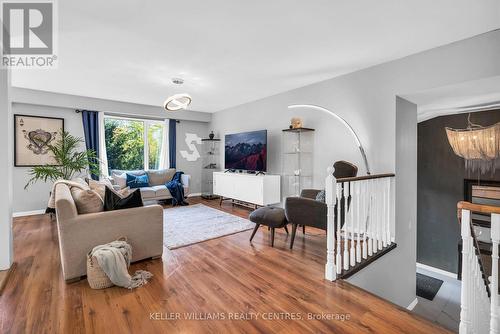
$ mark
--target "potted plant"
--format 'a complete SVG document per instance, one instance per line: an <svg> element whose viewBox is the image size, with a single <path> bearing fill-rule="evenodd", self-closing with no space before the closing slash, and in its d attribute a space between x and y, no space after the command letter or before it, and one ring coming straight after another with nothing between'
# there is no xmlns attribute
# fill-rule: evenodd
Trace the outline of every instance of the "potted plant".
<svg viewBox="0 0 500 334"><path fill-rule="evenodd" d="M49 152L53 155L55 161L55 165L48 165L32 167L29 172L30 178L24 188L26 189L31 185L39 181L49 181L54 182L61 179L70 180L88 170L90 173L99 175L100 167L98 159L95 150L89 150L79 151L80 145L84 142L81 138L73 136L64 130L59 139L52 145L48 145Z"/></svg>

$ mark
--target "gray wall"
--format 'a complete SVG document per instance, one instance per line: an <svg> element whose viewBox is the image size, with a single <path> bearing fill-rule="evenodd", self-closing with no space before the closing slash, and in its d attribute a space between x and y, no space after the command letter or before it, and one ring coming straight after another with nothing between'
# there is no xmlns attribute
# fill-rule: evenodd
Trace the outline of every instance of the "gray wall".
<svg viewBox="0 0 500 334"><path fill-rule="evenodd" d="M26 189L23 188L29 179L28 171L30 169L26 167L13 167L13 199L14 197L13 208L13 212L22 212L38 210L46 208L49 194L51 190L51 183L38 182ZM65 130L75 136L84 138L81 114L77 114L74 109L34 105L19 103L12 103L13 114L17 114L41 116L64 118L64 122ZM85 149L84 144L81 149Z"/></svg>
<svg viewBox="0 0 500 334"><path fill-rule="evenodd" d="M478 174L465 170L464 160L454 154L452 149L448 142L444 127L465 128L467 124L467 114L459 114L439 117L419 123L418 128L418 204L417 245L417 258L418 262L457 274L458 266L457 244L460 239L460 230L456 215L456 206L457 202L464 199L464 178L477 179ZM472 122L487 126L500 122L500 110L472 113ZM479 175L481 180L500 180L500 172L498 169L494 174L488 173Z"/></svg>
<svg viewBox="0 0 500 334"><path fill-rule="evenodd" d="M201 188L202 156L196 161L192 162L187 160L181 156L180 151L184 150L190 153L191 151L187 146L185 141L186 133L196 134L200 138L208 138L208 123L205 123L193 121L187 121L181 120L177 125L177 130L176 143L177 147L176 160L176 165L177 169L182 171L186 174L191 175L190 191L192 195L200 194ZM196 143L195 145L200 154L202 154L202 146Z"/></svg>
<svg viewBox="0 0 500 334"><path fill-rule="evenodd" d="M14 114L22 114L65 118L65 129L75 136L84 138L81 114L75 113L75 109L86 109L102 111L127 116L137 116L159 118L174 117L182 121L178 123L177 136L178 149L188 149L184 142L185 132L197 133L201 137L207 136L208 125L207 120L211 119L211 114L187 111L171 113L166 113L162 108L98 99L62 94L57 94L18 88L14 88L12 96L12 108ZM44 183L36 183L25 190L24 186L29 178L27 173L29 168L14 167L12 176L13 182L13 209L14 213L20 213L45 209L51 185ZM178 154L177 156L178 168L183 170L187 174L193 175L191 185L191 192L198 194L201 190L200 182L201 160L193 163L187 162Z"/></svg>
<svg viewBox="0 0 500 334"><path fill-rule="evenodd" d="M316 152L314 156L315 187L323 187L327 167L337 160L343 159L351 161L360 167L360 175L365 173L361 157L349 133L333 118L320 112L308 110L289 112L287 105L297 103L303 104L310 103L323 106L336 112L350 123L357 132L366 149L373 173L392 172L396 170L396 96L470 80L499 75L500 31L494 31L489 33L356 72L215 113L212 119L211 126L221 138L227 133L268 128L269 173L281 172L281 129L286 128L292 116L303 116L305 126L316 128ZM352 277L351 281L406 308L415 298L415 287L405 282L413 282L415 274L415 258L406 247L415 249L415 243L399 244L398 249ZM406 241L416 237L416 230L408 227L411 221L399 219L396 223L396 240ZM416 114L414 118L406 116L398 120L398 125L406 129L416 128ZM415 167L402 164L400 173L411 175ZM406 208L410 203L398 198L395 207ZM416 197L409 210L416 210ZM391 276L391 280L373 278ZM408 143L408 148L416 144L416 137L414 143ZM398 177L396 182L406 182Z"/></svg>

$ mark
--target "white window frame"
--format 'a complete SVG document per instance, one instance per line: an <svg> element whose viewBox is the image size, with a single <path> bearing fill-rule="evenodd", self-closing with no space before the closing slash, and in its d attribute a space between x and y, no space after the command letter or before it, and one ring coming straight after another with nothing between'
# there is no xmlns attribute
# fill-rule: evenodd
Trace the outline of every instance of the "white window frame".
<svg viewBox="0 0 500 334"><path fill-rule="evenodd" d="M143 136L144 148L143 152L144 156L144 167L143 165L144 170L149 170L149 145L148 138L149 126L159 124L163 126L163 131L166 131L165 126L165 120L158 120L139 118L105 114L104 119L104 123L108 119L122 120L137 121L143 122L144 126ZM106 138L104 138L104 143L106 143ZM161 144L166 145L163 141Z"/></svg>

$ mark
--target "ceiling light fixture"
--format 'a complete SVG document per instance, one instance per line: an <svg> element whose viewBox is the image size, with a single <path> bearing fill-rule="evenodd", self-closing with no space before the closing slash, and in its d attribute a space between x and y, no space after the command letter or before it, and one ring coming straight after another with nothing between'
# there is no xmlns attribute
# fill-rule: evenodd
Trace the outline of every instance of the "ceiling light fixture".
<svg viewBox="0 0 500 334"><path fill-rule="evenodd" d="M165 110L170 111L176 111L185 109L191 104L192 100L191 96L189 94L185 93L179 93L181 94L176 94L171 96L166 99L163 106ZM181 78L172 78L172 83L176 84L177 85L182 85L185 81Z"/></svg>

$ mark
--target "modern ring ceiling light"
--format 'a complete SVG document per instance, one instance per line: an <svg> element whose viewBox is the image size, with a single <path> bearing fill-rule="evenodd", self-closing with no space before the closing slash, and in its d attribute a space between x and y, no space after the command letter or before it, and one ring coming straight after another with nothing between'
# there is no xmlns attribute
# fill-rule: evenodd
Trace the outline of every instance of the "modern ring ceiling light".
<svg viewBox="0 0 500 334"><path fill-rule="evenodd" d="M186 93L182 93L180 94L176 94L169 97L167 99L164 103L164 108L168 111L177 111L182 109L186 109L190 104L192 100L191 96Z"/></svg>
<svg viewBox="0 0 500 334"><path fill-rule="evenodd" d="M168 97L164 103L164 109L168 111L176 111L185 109L191 104L192 100L191 96L189 94L185 93L179 93L181 94L176 94L169 97ZM176 84L177 85L182 85L184 82L184 80L180 78L172 78L172 83Z"/></svg>
<svg viewBox="0 0 500 334"><path fill-rule="evenodd" d="M468 125L466 129L455 129L447 127L445 128L449 142L455 154L465 159L465 165L467 169L471 169L472 171L479 170L483 173L489 171L493 172L496 168L500 167L500 123L485 127L471 122L469 113L468 118Z"/></svg>

